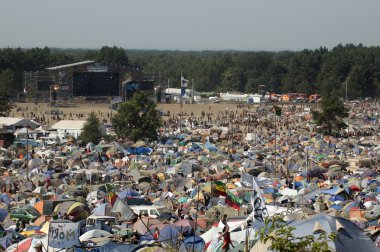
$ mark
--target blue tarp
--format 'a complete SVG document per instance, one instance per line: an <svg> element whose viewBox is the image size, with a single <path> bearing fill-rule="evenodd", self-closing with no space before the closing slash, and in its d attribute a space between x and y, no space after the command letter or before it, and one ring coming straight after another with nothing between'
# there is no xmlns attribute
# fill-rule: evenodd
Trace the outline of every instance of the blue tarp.
<svg viewBox="0 0 380 252"><path fill-rule="evenodd" d="M128 188L124 189L122 192L121 191L118 195L119 198L124 199L126 197L137 197L141 196L140 193L130 188Z"/></svg>
<svg viewBox="0 0 380 252"><path fill-rule="evenodd" d="M127 148L128 153L136 155L140 155L143 154L147 155L147 154L149 155L153 150L152 148L144 147L139 147L135 148Z"/></svg>

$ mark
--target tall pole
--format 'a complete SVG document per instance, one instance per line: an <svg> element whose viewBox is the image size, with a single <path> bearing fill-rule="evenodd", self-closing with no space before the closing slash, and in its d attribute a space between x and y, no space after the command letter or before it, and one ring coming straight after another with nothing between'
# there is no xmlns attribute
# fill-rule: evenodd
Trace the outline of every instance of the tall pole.
<svg viewBox="0 0 380 252"><path fill-rule="evenodd" d="M275 113L274 112L275 121L274 119L275 127L275 135L274 150L274 154L275 156L274 161L275 159L274 166L274 173L276 177L277 158L276 152L277 146L277 118L276 111L274 111Z"/></svg>
<svg viewBox="0 0 380 252"><path fill-rule="evenodd" d="M199 204L199 192L200 194L199 187L199 181L200 180L196 179L197 184L196 188L197 192L197 201L196 208L195 223L195 227L194 231L193 242L192 251L194 252L195 250L195 239L197 227L198 212Z"/></svg>
<svg viewBox="0 0 380 252"><path fill-rule="evenodd" d="M28 164L29 160L28 154L29 150L29 134L28 125L26 125L27 134L26 149L26 176L28 181L29 179L29 168Z"/></svg>
<svg viewBox="0 0 380 252"><path fill-rule="evenodd" d="M192 79L191 83L192 81L192 85L191 98L192 96L191 101L193 102L191 102L193 105L194 101L194 86L193 88L194 84L193 86L194 82L194 79Z"/></svg>
<svg viewBox="0 0 380 252"><path fill-rule="evenodd" d="M349 125L350 115L350 111L348 111L348 116L347 125L348 129L347 133L348 147L350 146L350 132ZM348 91L347 92L348 88L347 90L348 84L347 86L348 82L346 79L345 83L346 99L346 104L348 104L348 95L347 97Z"/></svg>

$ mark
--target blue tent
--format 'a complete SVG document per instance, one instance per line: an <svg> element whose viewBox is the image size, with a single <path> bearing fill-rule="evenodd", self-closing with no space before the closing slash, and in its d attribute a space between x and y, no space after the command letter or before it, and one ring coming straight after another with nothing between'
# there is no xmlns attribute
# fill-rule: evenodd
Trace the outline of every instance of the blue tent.
<svg viewBox="0 0 380 252"><path fill-rule="evenodd" d="M218 150L208 139L205 144L205 148L206 148L210 151L216 152Z"/></svg>
<svg viewBox="0 0 380 252"><path fill-rule="evenodd" d="M181 252L194 251L200 252L204 251L205 243L205 242L201 237L195 236L189 236L191 237L187 237L182 244L181 243L180 250ZM193 248L194 246L194 250Z"/></svg>
<svg viewBox="0 0 380 252"><path fill-rule="evenodd" d="M161 230L159 236L159 241L168 245L168 246L175 247L176 244L178 240L178 237L180 233L177 227L176 227L169 225L168 225Z"/></svg>
<svg viewBox="0 0 380 252"><path fill-rule="evenodd" d="M0 220L2 223L8 214L8 211L2 208L0 208Z"/></svg>
<svg viewBox="0 0 380 252"><path fill-rule="evenodd" d="M129 244L125 244L119 243L111 242L95 249L90 251L103 252L134 252L144 247L145 246L139 245Z"/></svg>

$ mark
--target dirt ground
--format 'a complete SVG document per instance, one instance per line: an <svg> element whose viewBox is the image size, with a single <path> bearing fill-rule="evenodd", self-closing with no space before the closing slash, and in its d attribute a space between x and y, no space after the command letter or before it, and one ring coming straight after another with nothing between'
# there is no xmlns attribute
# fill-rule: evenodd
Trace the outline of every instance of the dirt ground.
<svg viewBox="0 0 380 252"><path fill-rule="evenodd" d="M86 120L88 114L93 111L96 113L99 119L108 121L111 116L117 112L111 109L109 104L87 103L76 104L76 107L49 107L47 103L16 103L16 105L13 109L10 114L11 117L23 117L28 118L45 117L48 125L51 125L58 120L51 115L51 110L59 111L61 119ZM182 108L180 104L157 104L157 109L165 112L169 111L171 115L179 114L181 110L184 113L188 112L190 115L191 111L195 116L200 116L203 111L207 113L211 112L215 116L219 111L230 110L235 110L237 105L232 103L215 103L211 104L183 104Z"/></svg>

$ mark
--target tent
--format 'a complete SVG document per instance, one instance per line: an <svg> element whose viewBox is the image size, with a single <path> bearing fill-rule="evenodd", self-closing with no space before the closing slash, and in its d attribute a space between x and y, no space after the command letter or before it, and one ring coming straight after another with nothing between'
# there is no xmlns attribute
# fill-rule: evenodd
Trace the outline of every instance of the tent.
<svg viewBox="0 0 380 252"><path fill-rule="evenodd" d="M187 237L183 242L180 247L180 251L182 252L193 251L201 252L204 251L205 243L205 242L201 237L195 236L189 236L191 237Z"/></svg>
<svg viewBox="0 0 380 252"><path fill-rule="evenodd" d="M378 251L374 244L368 236L357 227L354 223L347 219L323 214L319 214L309 219L299 221L295 221L289 224L292 227L294 227L293 234L297 237L312 235L317 239L319 237L320 231L325 231L328 236L331 233L336 233L337 237L334 241L329 241L329 246L333 251L346 252L355 252L360 251L373 252ZM259 241L254 246L251 251L269 251L266 249L270 246L268 243L264 244Z"/></svg>
<svg viewBox="0 0 380 252"><path fill-rule="evenodd" d="M40 201L34 204L34 208L42 215L50 215L52 214L54 209L53 208L53 203L52 201L44 200L42 201Z"/></svg>

